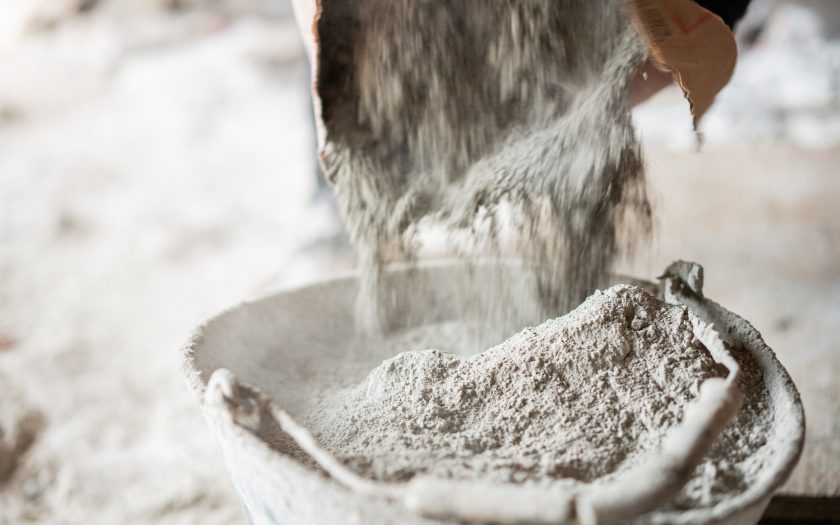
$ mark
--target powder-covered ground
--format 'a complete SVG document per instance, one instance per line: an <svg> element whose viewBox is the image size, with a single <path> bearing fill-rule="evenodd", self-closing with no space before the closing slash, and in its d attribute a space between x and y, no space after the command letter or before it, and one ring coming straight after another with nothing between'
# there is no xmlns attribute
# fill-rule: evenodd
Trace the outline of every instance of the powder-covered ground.
<svg viewBox="0 0 840 525"><path fill-rule="evenodd" d="M280 0L206 1L102 0L92 12L76 17L67 7L87 3L71 0L0 0L0 421L7 433L0 440L0 455L18 458L16 469L0 460L0 474L11 478L0 487L0 524L39 523L239 524L245 521L206 426L177 371L176 351L194 324L225 306L280 284L308 279L348 264L347 256L324 249L334 226L325 207L309 203L314 188L302 51L286 4ZM749 114L769 124L727 127L727 140L713 140L714 129L707 130L710 147L698 154L652 145L647 155L660 220L653 251L632 264L633 274L652 278L676 257L704 263L707 294L753 322L792 373L805 402L809 426L805 454L787 490L840 494L840 406L837 320L840 316L840 225L838 219L840 149L831 122L840 121L833 43L805 42L821 60L807 61L809 50L769 42L744 59L729 91L738 103L720 105L712 114L739 124ZM665 92L647 110L668 107L666 117L645 120L643 137L667 136L682 113ZM20 448L10 444L14 426L21 426ZM179 12L161 8L166 4L185 6Z"/></svg>
<svg viewBox="0 0 840 525"><path fill-rule="evenodd" d="M320 246L308 247L332 228L328 209L309 205L314 186L304 64L299 38L287 5L233 1L181 12L162 10L156 2L108 1L88 15L62 17L11 42L5 33L0 56L0 416L7 434L28 410L40 412L43 423L34 443L9 481L0 487L0 525L93 523L234 524L245 520L204 421L178 373L176 351L196 322L239 300L319 270L300 256L319 252ZM26 2L0 1L1 22ZM50 13L61 1L28 2Z"/></svg>

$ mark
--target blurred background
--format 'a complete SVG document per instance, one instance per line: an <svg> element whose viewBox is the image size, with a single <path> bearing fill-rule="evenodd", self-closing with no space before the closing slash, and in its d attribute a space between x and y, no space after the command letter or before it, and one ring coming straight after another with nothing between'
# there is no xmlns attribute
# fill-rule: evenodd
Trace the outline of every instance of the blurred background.
<svg viewBox="0 0 840 525"><path fill-rule="evenodd" d="M350 268L354 263L328 195L316 182L313 129L305 58L288 0L0 0L0 523L95 523L232 524L245 522L212 439L177 369L177 350L195 324L239 300ZM704 121L702 149L691 130L689 110L677 88L670 88L637 109L635 117L645 144L658 230L649 249L622 264L622 271L653 279L672 259L690 259L705 265L707 294L752 322L775 350L803 393L809 427L804 457L784 491L793 494L840 495L840 127L840 4L831 0L756 0L738 30L741 54L736 74Z"/></svg>

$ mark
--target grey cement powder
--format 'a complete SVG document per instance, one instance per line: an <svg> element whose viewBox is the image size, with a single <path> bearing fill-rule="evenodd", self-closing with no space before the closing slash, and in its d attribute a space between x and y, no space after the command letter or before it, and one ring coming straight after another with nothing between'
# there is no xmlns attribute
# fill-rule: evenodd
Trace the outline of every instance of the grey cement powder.
<svg viewBox="0 0 840 525"><path fill-rule="evenodd" d="M499 1L323 0L317 28L319 37L317 86L325 134L322 159L360 258L362 271L359 318L365 330L388 332L387 313L395 295L417 290L387 289L382 271L386 262L413 262L422 244L422 231L431 225L444 226L450 250L468 261L487 255L512 255L528 260L542 308L538 321L564 314L604 283L615 259L650 229L650 208L645 192L642 155L629 118L628 85L646 53L616 1L540 0ZM363 383L321 394L306 423L324 446L359 474L382 481L403 481L424 473L446 478L522 483L579 483L611 476L656 451L663 434L677 423L703 379L725 375L693 335L684 308L664 305L636 288L617 287L591 297L569 316L547 321L469 359L438 350L402 353L374 369ZM674 508L709 506L744 489L758 476L763 431L769 426L765 389L756 363L741 362L745 407L721 436L680 495L669 504ZM487 306L505 295L506 279L489 279L479 306L502 311L483 329L512 333L524 326L513 301ZM406 341L438 340L442 326L432 325L377 343L402 348Z"/></svg>
<svg viewBox="0 0 840 525"><path fill-rule="evenodd" d="M333 184L363 271L359 318L364 328L374 331L387 324L387 300L402 290L386 290L381 271L386 262L413 260L424 238L417 234L430 225L443 226L448 233L448 250L468 259L488 255L514 255L530 260L546 319L565 313L602 284L615 258L650 226L650 207L645 193L641 154L629 114L628 85L646 53L616 0L594 2L574 0L460 1L422 0L324 0L317 28L319 37L317 87L326 137L322 155L327 177Z"/></svg>
<svg viewBox="0 0 840 525"><path fill-rule="evenodd" d="M663 435L681 419L686 403L695 398L702 380L727 374L692 333L690 315L683 307L665 304L636 287L620 285L595 294L568 315L525 330L500 345L466 359L438 349L402 353L376 367L363 382L330 393L321 400L306 423L324 446L358 474L382 481L406 481L421 473L443 478L538 484L592 482L622 471L657 450ZM672 503L674 508L708 506L743 490L756 477L762 461L757 454L770 422L760 371L754 363L744 362L743 390L748 393L744 409L717 442L684 490ZM437 327L431 326L400 338L422 338Z"/></svg>

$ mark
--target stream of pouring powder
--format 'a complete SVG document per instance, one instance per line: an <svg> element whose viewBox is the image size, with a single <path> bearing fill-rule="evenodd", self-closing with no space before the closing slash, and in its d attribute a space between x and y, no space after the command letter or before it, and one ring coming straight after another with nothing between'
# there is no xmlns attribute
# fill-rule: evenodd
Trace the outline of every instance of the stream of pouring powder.
<svg viewBox="0 0 840 525"><path fill-rule="evenodd" d="M682 308L660 304L639 290L615 288L590 296L595 289L605 285L615 259L651 230L651 211L646 192L641 151L631 121L627 89L646 53L617 0L320 0L317 85L324 128L323 162L360 258L362 273L358 316L363 328L388 337L363 341L397 352L394 334L409 333L413 349L440 348L468 355L508 340L466 360L438 350L402 353L376 367L362 383L337 385L305 397L320 400L305 423L326 447L357 474L396 483L424 473L446 478L541 483L595 480L639 459L641 450L655 450L663 429L678 419L700 381L722 373L684 324L687 315ZM668 509L711 507L755 483L764 459L760 451L771 420L758 364L740 360L745 406ZM457 280L407 279L394 286L383 269L388 262L415 263L432 228L444 231L448 250L476 266L486 256L522 258L532 273L488 266ZM452 347L438 345L447 326L440 318L404 319L424 309L424 286L449 287L433 295L458 307L457 341ZM479 325L475 335L465 333L469 317ZM539 312L519 310L536 297ZM567 312L588 298L570 317L545 321Z"/></svg>
<svg viewBox="0 0 840 525"><path fill-rule="evenodd" d="M352 240L359 253L362 272L359 318L366 330L376 331L386 324L387 299L401 290L389 289L382 273L385 263L414 261L427 226L444 227L449 250L472 262L482 256L514 256L527 260L535 275L543 319L565 313L603 283L617 256L650 229L650 207L645 193L642 157L629 114L628 85L646 53L617 1L544 0L456 1L425 0L322 0L318 25L319 45L317 85L326 137L322 155L328 179L332 182ZM505 285L487 282L488 290Z"/></svg>

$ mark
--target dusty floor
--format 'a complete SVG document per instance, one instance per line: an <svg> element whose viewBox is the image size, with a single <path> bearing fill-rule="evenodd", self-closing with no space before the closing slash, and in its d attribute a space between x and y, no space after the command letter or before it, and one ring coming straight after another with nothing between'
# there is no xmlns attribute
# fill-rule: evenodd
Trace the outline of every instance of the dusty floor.
<svg viewBox="0 0 840 525"><path fill-rule="evenodd" d="M58 23L41 22L23 38L0 37L0 420L8 432L0 438L0 455L14 438L7 430L25 419L36 439L0 490L0 524L35 523L242 523L243 519L211 438L176 369L176 351L192 327L203 318L239 300L280 285L311 279L347 265L347 258L332 258L325 242L336 227L326 206L310 202L314 187L307 102L303 88L305 66L293 23L284 5L261 11L235 10L223 6L165 14L153 8L121 16L94 13ZM650 175L659 210L659 233L652 250L630 266L637 275L652 277L674 258L694 259L707 267L707 294L754 322L794 376L805 400L809 426L806 454L786 490L840 494L840 395L836 379L840 371L840 215L839 145L834 140L800 141L779 133L759 139L718 141L697 154L661 141L649 146ZM645 135L656 139L659 122L675 114L663 103L641 114ZM827 136L811 124L804 136ZM718 111L719 122L736 114Z"/></svg>

